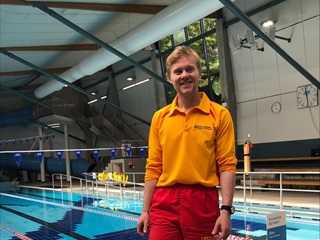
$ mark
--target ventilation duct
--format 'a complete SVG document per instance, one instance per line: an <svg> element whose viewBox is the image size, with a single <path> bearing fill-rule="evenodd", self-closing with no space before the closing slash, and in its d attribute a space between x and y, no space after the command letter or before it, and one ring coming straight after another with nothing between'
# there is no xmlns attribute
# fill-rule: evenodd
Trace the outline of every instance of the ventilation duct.
<svg viewBox="0 0 320 240"><path fill-rule="evenodd" d="M0 156L0 167L3 168L13 169L20 170L34 171L40 174L40 164L38 159L36 156L28 155L23 155L19 167L18 167L16 162L12 153L2 153ZM45 172L50 174L57 173L66 174L66 162L64 158L60 160L56 158L49 158L45 157L43 161L44 161L45 165ZM70 161L71 165L71 175L74 176L84 178L83 172L90 172L96 164L87 161L83 159L79 160L75 159Z"/></svg>
<svg viewBox="0 0 320 240"><path fill-rule="evenodd" d="M128 56L161 39L210 14L222 8L223 4L217 0L180 0L170 5L141 24L109 44L112 47ZM92 55L86 58L76 65L65 72L59 75L59 77L71 83L85 76L90 75L107 67L120 60L119 57L109 52L105 49L101 48ZM42 98L56 91L61 90L64 84L52 79L48 82L36 89L34 93L37 98Z"/></svg>

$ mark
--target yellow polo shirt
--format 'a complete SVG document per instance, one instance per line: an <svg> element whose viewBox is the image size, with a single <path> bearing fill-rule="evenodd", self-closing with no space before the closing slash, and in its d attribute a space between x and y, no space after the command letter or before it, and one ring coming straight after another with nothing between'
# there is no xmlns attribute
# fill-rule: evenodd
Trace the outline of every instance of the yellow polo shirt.
<svg viewBox="0 0 320 240"><path fill-rule="evenodd" d="M186 115L177 105L177 96L174 100L173 103L157 111L153 116L149 135L149 147L145 179L146 180L158 179L157 187L171 186L177 183L184 184L201 184L208 187L211 187L219 185L218 173L224 171L235 173L237 160L235 156L235 149L234 128L231 116L228 110L217 103L211 102L205 93L199 93L201 100L199 106L192 108Z"/></svg>

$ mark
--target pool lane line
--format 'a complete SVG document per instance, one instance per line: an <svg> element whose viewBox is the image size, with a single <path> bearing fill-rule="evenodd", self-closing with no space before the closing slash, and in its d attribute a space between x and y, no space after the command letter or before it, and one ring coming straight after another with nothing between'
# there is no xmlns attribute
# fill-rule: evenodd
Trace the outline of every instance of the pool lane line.
<svg viewBox="0 0 320 240"><path fill-rule="evenodd" d="M76 203L76 201L70 200L65 200L61 198L56 198L47 196L43 197L45 196L36 195L38 194L29 193L25 193L22 191L17 191L12 193L16 193L22 196L33 196L38 198L45 199L58 200L63 202Z"/></svg>
<svg viewBox="0 0 320 240"><path fill-rule="evenodd" d="M51 229L59 233L62 233L78 240L86 240L89 238L82 235L72 232L69 231L63 228L57 226L56 227L54 223L49 223L47 222L32 216L20 212L0 205L0 208L4 210L12 213L21 217L25 218L29 220L37 223L41 225ZM30 232L32 232L31 230Z"/></svg>
<svg viewBox="0 0 320 240"><path fill-rule="evenodd" d="M140 213L139 213L132 211L124 209L115 208L106 206L102 206L96 205L98 206L87 204L86 205L86 206L90 206L100 208L109 210L113 211L117 211L130 214L136 215L140 216ZM57 200L56 198L45 196L47 197L44 197L39 195L33 194L28 194L21 192L17 192L17 193L22 195L25 196L27 195L36 197L44 199L48 199ZM60 201L61 200L62 202L77 203L76 201L70 200L64 200L59 198L58 200ZM96 201L100 200L104 200L102 199L97 199ZM91 197L89 197L93 199L95 198Z"/></svg>
<svg viewBox="0 0 320 240"><path fill-rule="evenodd" d="M0 228L1 228L6 231L14 235L18 238L22 240L33 240L33 239L26 236L13 230L8 227L4 226L5 225L0 224Z"/></svg>
<svg viewBox="0 0 320 240"><path fill-rule="evenodd" d="M89 204L85 206L96 208L100 208L105 209L112 211L120 212L122 213L126 213L139 216L141 215L140 213L124 209L111 207L105 206L101 206L89 205Z"/></svg>
<svg viewBox="0 0 320 240"><path fill-rule="evenodd" d="M102 215L110 216L120 218L129 220L138 221L139 218L137 217L120 214L112 212L107 212L99 210L97 210L89 208L85 208L77 206L73 206L64 204L55 203L42 200L35 199L19 196L9 194L5 193L0 193L0 195L21 199L29 201L34 202L44 203L50 205L61 207L83 211L94 213Z"/></svg>

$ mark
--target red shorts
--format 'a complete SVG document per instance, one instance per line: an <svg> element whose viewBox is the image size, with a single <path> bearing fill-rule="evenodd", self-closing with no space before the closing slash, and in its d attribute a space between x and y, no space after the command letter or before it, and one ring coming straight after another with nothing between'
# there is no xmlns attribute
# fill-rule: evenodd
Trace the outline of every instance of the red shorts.
<svg viewBox="0 0 320 240"><path fill-rule="evenodd" d="M219 205L219 198L217 189L214 187L210 188L199 185L185 185L177 184L173 186L156 188L154 193L150 210L149 240L213 240L212 232L215 222L220 214Z"/></svg>

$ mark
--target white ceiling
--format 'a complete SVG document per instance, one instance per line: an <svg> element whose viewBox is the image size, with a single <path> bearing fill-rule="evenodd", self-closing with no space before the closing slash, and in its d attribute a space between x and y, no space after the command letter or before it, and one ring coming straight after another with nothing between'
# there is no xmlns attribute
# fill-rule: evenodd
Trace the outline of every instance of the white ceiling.
<svg viewBox="0 0 320 240"><path fill-rule="evenodd" d="M23 60L56 75L63 73L68 69L73 67L83 60L94 54L100 47L88 39L36 7L33 7L31 1L17 0L0 0L0 50L5 50ZM54 1L32 1L35 2L41 2L63 17L106 43L112 43L162 10L176 2L176 0L98 0L93 1L85 0L69 1L58 0ZM3 88L8 88L18 93L34 98L34 90L51 80L45 76L41 76L30 67L0 53L0 86L4 86L0 90L0 112L4 109L16 110L22 108L21 101L25 106L34 104ZM246 11L258 7L257 3L247 4ZM272 0L259 0L260 6ZM183 21L191 16L180 16ZM13 96L19 100L9 101ZM227 18L234 18L233 15L227 14ZM165 31L159 27L158 32ZM217 0L212 4L221 3ZM188 2L183 0L182 3Z"/></svg>
<svg viewBox="0 0 320 240"><path fill-rule="evenodd" d="M52 17L46 13L28 3L28 1L18 0L10 0L6 1L0 1L0 47L30 63L45 70L50 70L54 74L59 74L72 67L82 60L95 52L99 47L77 32ZM176 0L124 0L102 1L86 1L81 0L72 2L74 5L63 3L66 1L41 1L54 11L78 26L106 43L112 42L143 22L168 5L172 4ZM0 54L0 85L16 90L24 94L28 94L33 98L33 91L48 80L46 76L36 77L37 73L29 67L3 54ZM8 106L4 98L11 94L1 89L0 106ZM113 9L109 11L99 11L100 7L99 3L103 3L105 7L109 6ZM138 9L133 7L130 9L128 4L140 4ZM49 7L55 2L63 5L57 7ZM89 10L79 10L74 8L86 8ZM91 3L84 6L78 3ZM77 48L74 51L64 50L68 49ZM107 4L116 4L111 6Z"/></svg>
<svg viewBox="0 0 320 240"><path fill-rule="evenodd" d="M9 109L13 111L35 103L22 98L20 94L36 99L34 94L35 90L51 80L42 74L38 73L32 66L37 67L58 76L81 62L96 53L100 47L87 38L38 8L34 4L42 3L56 13L87 32L93 35L102 41L109 44L116 41L126 34L169 6L178 0L132 0L90 1L81 0L65 2L61 0L47 1L0 0L0 47L2 52L0 56L0 112ZM191 10L197 13L193 15L202 15L197 20L212 13L206 4L206 9L200 12L196 7ZM181 21L175 23L179 25L187 19L194 18L191 14L185 16L180 14ZM196 1L190 0L186 1L180 1L182 6L192 2L199 5ZM224 6L217 0L212 2L211 9L216 5ZM160 28L155 31L162 32L166 29ZM7 56L7 54L13 54L15 59Z"/></svg>

